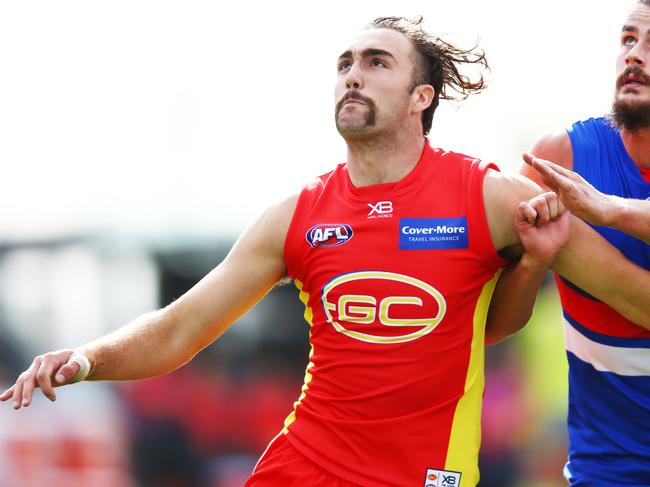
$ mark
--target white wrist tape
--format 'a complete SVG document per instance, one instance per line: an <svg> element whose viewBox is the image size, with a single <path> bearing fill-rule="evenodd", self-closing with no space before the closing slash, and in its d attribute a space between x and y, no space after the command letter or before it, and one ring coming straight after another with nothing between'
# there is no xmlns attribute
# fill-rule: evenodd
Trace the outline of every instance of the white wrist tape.
<svg viewBox="0 0 650 487"><path fill-rule="evenodd" d="M87 356L80 352L75 350L71 355L68 360L68 362L74 362L78 364L80 368L78 372L72 377L69 383L74 383L82 381L87 377L91 369L91 365L89 360Z"/></svg>

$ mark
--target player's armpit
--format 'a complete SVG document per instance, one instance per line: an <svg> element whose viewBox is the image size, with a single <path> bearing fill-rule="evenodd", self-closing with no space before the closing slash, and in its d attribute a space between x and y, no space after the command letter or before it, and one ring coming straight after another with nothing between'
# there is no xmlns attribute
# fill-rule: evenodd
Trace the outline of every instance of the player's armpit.
<svg viewBox="0 0 650 487"><path fill-rule="evenodd" d="M631 321L642 327L650 330L650 272L629 261L620 251L612 246L594 230L577 218L572 217L570 239L552 266L557 272L577 286L610 306Z"/></svg>

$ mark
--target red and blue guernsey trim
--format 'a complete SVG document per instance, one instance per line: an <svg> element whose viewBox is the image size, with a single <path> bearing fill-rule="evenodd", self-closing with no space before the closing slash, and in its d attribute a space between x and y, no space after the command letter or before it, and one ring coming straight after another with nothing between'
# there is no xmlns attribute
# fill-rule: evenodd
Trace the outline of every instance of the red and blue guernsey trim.
<svg viewBox="0 0 650 487"><path fill-rule="evenodd" d="M632 323L610 307L563 278L557 278L563 309L566 347L569 366L569 460L565 468L565 475L572 486L619 485L640 487L650 485L650 332ZM573 147L574 169L601 192L627 198L650 199L650 185L625 150L619 133L603 117L576 123L568 131ZM612 228L593 227L597 231L629 259L644 268L650 269L650 245Z"/></svg>

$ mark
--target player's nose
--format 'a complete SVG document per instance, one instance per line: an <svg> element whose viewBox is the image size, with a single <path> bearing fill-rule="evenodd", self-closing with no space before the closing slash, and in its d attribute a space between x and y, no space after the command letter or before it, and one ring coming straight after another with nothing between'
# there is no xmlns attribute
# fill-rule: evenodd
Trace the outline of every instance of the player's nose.
<svg viewBox="0 0 650 487"><path fill-rule="evenodd" d="M355 62L350 68L346 76L345 82L347 90L352 89L358 90L363 87L363 77L361 71Z"/></svg>
<svg viewBox="0 0 650 487"><path fill-rule="evenodd" d="M635 65L642 67L646 66L646 58L649 54L647 49L644 49L643 44L639 42L634 45L633 49L630 49L625 57L625 62L626 66Z"/></svg>

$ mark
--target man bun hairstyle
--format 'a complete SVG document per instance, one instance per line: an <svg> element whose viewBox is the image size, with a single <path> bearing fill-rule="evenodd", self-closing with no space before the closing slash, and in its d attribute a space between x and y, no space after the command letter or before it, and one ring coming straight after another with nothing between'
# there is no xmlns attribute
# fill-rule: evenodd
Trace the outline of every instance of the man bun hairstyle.
<svg viewBox="0 0 650 487"><path fill-rule="evenodd" d="M435 93L431 106L422 113L423 134L427 135L431 128L434 113L439 103L439 99L463 101L473 94L479 93L487 87L483 74L483 70L489 70L489 66L483 50L476 45L469 49L462 49L422 29L423 17L420 16L412 20L402 17L378 17L370 23L370 28L385 29L391 29L403 34L414 43L418 59L414 59L414 70L411 91L419 85L428 84L433 86ZM460 72L460 67L465 65L479 66L479 71L475 79Z"/></svg>

